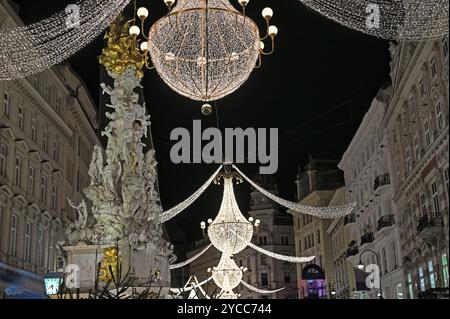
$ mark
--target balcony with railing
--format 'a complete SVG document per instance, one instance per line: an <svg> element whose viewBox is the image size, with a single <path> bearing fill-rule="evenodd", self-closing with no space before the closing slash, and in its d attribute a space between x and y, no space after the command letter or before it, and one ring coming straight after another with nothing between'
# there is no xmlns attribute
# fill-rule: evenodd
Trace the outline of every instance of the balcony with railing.
<svg viewBox="0 0 450 319"><path fill-rule="evenodd" d="M394 215L384 215L386 216L382 216L378 221L377 228L377 232L379 232L384 229L392 226L395 224L395 220Z"/></svg>
<svg viewBox="0 0 450 319"><path fill-rule="evenodd" d="M344 219L344 227L351 224L356 223L356 217L355 213L351 213L351 214L345 216Z"/></svg>
<svg viewBox="0 0 450 319"><path fill-rule="evenodd" d="M364 234L361 236L360 244L361 246L372 243L374 240L374 236L373 232L369 232Z"/></svg>
<svg viewBox="0 0 450 319"><path fill-rule="evenodd" d="M354 256L358 255L359 251L358 246L355 244L351 244L346 251L346 258L348 259Z"/></svg>
<svg viewBox="0 0 450 319"><path fill-rule="evenodd" d="M424 214L419 220L417 227L417 232L419 236L427 243L432 245L436 245L436 241L441 239L444 235L444 223L443 216L441 212L432 212Z"/></svg>
<svg viewBox="0 0 450 319"><path fill-rule="evenodd" d="M374 191L375 191L382 186L389 185L390 183L390 177L389 173L385 173L385 174L380 175L375 178L374 185Z"/></svg>

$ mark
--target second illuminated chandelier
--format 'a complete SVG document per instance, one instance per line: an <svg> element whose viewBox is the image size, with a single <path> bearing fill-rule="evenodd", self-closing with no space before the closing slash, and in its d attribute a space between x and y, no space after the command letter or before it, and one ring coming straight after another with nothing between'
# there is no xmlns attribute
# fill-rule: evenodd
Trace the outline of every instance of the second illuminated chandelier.
<svg viewBox="0 0 450 319"><path fill-rule="evenodd" d="M137 10L137 15L141 21L141 27L135 25L130 28L130 34L136 37L143 33L144 39L138 44L147 57L146 62L148 68L155 68L163 80L176 92L193 100L205 102L215 101L230 94L239 88L248 78L253 70L261 65L261 55L271 55L274 51L274 39L278 32L277 27L269 24L273 14L272 8L265 8L262 12L267 28L265 36L261 37L258 27L245 13L249 0L239 0L243 12L236 10L228 0L177 0L164 0L168 8L169 13L154 23L147 33L144 29L144 23L150 13L146 8L142 7ZM271 47L269 51L264 51L266 39L270 40Z"/></svg>

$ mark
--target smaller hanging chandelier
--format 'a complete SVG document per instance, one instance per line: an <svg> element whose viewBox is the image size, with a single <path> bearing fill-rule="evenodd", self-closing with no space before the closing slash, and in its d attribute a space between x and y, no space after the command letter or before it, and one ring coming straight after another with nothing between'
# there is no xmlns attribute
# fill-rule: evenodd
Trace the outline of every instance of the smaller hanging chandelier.
<svg viewBox="0 0 450 319"><path fill-rule="evenodd" d="M229 166L224 166L225 171L219 173L214 181L216 184L220 184L222 178L224 182L224 189L222 203L219 212L214 220L208 219L208 227L206 231L206 222L201 222L201 227L205 236L207 235L214 247L223 253L230 256L234 255L245 249L251 242L254 232L254 227L258 232L260 224L260 219L254 220L252 216L247 220L242 214L236 201L233 188L233 180L236 180L236 183L242 183L242 178L235 171L231 171Z"/></svg>
<svg viewBox="0 0 450 319"><path fill-rule="evenodd" d="M212 273L213 280L219 288L226 292L232 292L241 282L243 278L243 273L248 269L243 267L239 267L235 262L230 255L222 254L222 256L219 263L216 267L208 269L208 272Z"/></svg>
<svg viewBox="0 0 450 319"><path fill-rule="evenodd" d="M262 15L266 22L266 31L264 36L260 37L259 29L255 22L246 15L246 9L250 0L238 0L242 10L237 11L228 0L164 0L169 13L154 23L147 33L144 29L144 24L149 15L149 10L141 6L136 13L141 22L141 26L134 25L130 27L129 32L137 39L140 34L144 35L139 46L146 56L145 60L147 68L151 69L155 68L160 76L169 87L180 94L194 100L208 102L220 99L230 94L239 88L248 78L253 70L261 66L262 56L273 54L275 47L275 38L278 33L277 27L269 23L274 13L271 8L262 9ZM270 50L265 51L264 40L270 40L271 46Z"/></svg>

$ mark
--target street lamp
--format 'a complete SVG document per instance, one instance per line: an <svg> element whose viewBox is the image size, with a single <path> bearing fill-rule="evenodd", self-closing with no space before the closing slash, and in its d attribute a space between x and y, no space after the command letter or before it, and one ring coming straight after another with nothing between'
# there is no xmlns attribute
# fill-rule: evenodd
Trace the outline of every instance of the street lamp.
<svg viewBox="0 0 450 319"><path fill-rule="evenodd" d="M336 291L336 284L341 284L345 289L345 283L341 281L338 280L336 281L332 284L331 283L329 284L330 298L331 300L331 296L335 296L337 292Z"/></svg>
<svg viewBox="0 0 450 319"><path fill-rule="evenodd" d="M357 264L358 269L362 270L364 269L364 265L362 261L362 256L366 253L370 253L374 255L376 260L377 265L380 267L381 265L378 254L373 250L369 249L362 251L359 255L359 259L358 266ZM380 281L380 286L378 295L379 299L384 299L381 285L381 278Z"/></svg>
<svg viewBox="0 0 450 319"><path fill-rule="evenodd" d="M51 273L47 273L44 277L44 283L47 297L48 295L51 299L51 297L57 295L60 291L60 289L64 281L64 273L56 272L49 272Z"/></svg>

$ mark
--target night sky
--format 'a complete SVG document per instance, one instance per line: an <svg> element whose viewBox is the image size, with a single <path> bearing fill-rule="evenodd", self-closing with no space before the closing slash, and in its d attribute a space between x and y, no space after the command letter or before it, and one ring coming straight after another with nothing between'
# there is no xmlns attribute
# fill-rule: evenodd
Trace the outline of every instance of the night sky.
<svg viewBox="0 0 450 319"><path fill-rule="evenodd" d="M388 42L347 29L309 10L297 0L254 0L249 3L248 14L263 30L264 22L260 12L266 6L272 7L275 13L272 22L279 27L275 54L264 58L262 68L254 71L249 80L235 93L217 102L220 128L228 127L279 128L279 169L275 176L281 196L293 200L296 191L294 183L298 168L307 164L310 155L314 158L340 158L350 142L371 102L382 84L389 80L389 61ZM169 155L171 146L170 133L175 127L185 127L192 131L192 120L201 119L203 128L215 126L217 119L214 113L206 118L200 111L201 104L183 97L170 90L154 71L148 71L143 82L146 100L152 120L152 132L159 164L159 180L163 208L167 209L180 202L193 193L217 168L217 164L194 164L176 165L171 162ZM193 205L173 221L166 223L174 244L201 239L200 221L213 218L219 209L222 189L214 184ZM84 80L95 101L99 96L99 67L97 59L104 42L100 38L68 61ZM28 23L42 19L72 2L64 0L16 0L21 6L20 16ZM162 16L165 7L162 0L139 0L138 6L145 5L150 11L150 20L154 21ZM248 208L250 186L245 183L235 187L239 205L244 213ZM260 164L240 165L240 169L254 177ZM231 0L232 4L237 5L237 0Z"/></svg>

